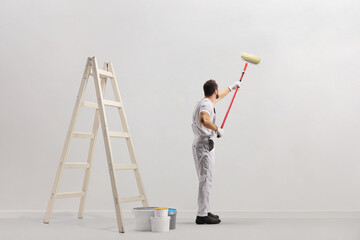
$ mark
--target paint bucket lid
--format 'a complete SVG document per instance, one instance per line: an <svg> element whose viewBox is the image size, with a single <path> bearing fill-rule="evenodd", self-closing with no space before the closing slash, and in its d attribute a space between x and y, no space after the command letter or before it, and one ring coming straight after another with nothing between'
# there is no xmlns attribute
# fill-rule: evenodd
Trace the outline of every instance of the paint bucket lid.
<svg viewBox="0 0 360 240"><path fill-rule="evenodd" d="M168 208L170 209L167 211L172 212L177 212L177 210L172 208Z"/></svg>
<svg viewBox="0 0 360 240"><path fill-rule="evenodd" d="M152 211L157 207L137 207L132 209L135 211Z"/></svg>

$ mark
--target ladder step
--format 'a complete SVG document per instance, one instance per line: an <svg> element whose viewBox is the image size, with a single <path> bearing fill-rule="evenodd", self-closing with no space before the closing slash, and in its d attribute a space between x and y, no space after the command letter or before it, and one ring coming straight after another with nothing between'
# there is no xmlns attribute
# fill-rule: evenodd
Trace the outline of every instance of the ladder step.
<svg viewBox="0 0 360 240"><path fill-rule="evenodd" d="M98 108L98 104L96 103L84 101L82 101L81 104L81 106L86 107L93 108L97 109Z"/></svg>
<svg viewBox="0 0 360 240"><path fill-rule="evenodd" d="M144 200L144 196L142 195L138 196L125 198L120 198L119 201L120 203L124 203L133 202L142 201Z"/></svg>
<svg viewBox="0 0 360 240"><path fill-rule="evenodd" d="M65 163L64 166L66 168L88 168L91 166L87 163L82 163L78 162L80 163Z"/></svg>
<svg viewBox="0 0 360 240"><path fill-rule="evenodd" d="M104 99L103 101L104 105L106 105L116 107L122 107L122 104L120 102L112 101L113 100L108 100Z"/></svg>
<svg viewBox="0 0 360 240"><path fill-rule="evenodd" d="M133 170L137 169L137 165L135 164L114 164L114 169L117 170Z"/></svg>
<svg viewBox="0 0 360 240"><path fill-rule="evenodd" d="M109 100L104 99L103 101L104 105L116 107L122 107L122 104L120 102ZM81 106L86 107L93 108L97 109L98 108L98 104L96 103L84 101L82 101L81 104Z"/></svg>
<svg viewBox="0 0 360 240"><path fill-rule="evenodd" d="M113 78L113 74L110 72L100 69L98 69L98 72L101 77L108 77Z"/></svg>
<svg viewBox="0 0 360 240"><path fill-rule="evenodd" d="M108 134L110 137L124 138L128 138L130 137L128 133L117 132L109 131Z"/></svg>
<svg viewBox="0 0 360 240"><path fill-rule="evenodd" d="M72 137L77 138L94 138L94 134L92 133L87 133L77 132L73 132L72 135Z"/></svg>
<svg viewBox="0 0 360 240"><path fill-rule="evenodd" d="M57 199L61 198L65 198L80 197L84 196L85 193L82 191L80 192L70 192L58 193L56 196Z"/></svg>

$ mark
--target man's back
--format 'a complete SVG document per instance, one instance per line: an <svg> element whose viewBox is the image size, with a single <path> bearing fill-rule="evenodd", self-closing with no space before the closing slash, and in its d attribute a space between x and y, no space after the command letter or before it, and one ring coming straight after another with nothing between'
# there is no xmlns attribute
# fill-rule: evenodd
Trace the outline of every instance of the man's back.
<svg viewBox="0 0 360 240"><path fill-rule="evenodd" d="M214 131L203 126L200 121L200 114L201 112L205 112L209 114L211 120L215 125L216 118L215 109L213 104L210 99L206 98L201 99L196 105L193 113L192 122L192 126L195 137L214 137L215 135Z"/></svg>

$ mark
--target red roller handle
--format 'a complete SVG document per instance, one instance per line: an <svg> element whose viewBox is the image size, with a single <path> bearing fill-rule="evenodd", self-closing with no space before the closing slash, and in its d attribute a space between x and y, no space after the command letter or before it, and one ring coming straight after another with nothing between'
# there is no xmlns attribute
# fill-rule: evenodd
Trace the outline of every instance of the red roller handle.
<svg viewBox="0 0 360 240"><path fill-rule="evenodd" d="M224 118L223 122L221 126L221 129L223 129L225 123L231 108L236 95L238 91L239 87L237 87L233 96L231 102ZM247 67L248 63L245 63L245 66L239 81L241 82Z"/></svg>

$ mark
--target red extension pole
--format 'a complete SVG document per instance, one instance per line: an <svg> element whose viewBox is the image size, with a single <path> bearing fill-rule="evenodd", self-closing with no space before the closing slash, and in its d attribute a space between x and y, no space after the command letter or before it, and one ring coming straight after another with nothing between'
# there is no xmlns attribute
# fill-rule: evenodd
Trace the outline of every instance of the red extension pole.
<svg viewBox="0 0 360 240"><path fill-rule="evenodd" d="M239 88L240 87L237 87L234 94L228 109L224 118L223 122L221 126L221 129L223 129L225 123L231 108L236 95ZM239 81L241 82L247 67L248 63L245 63L245 66Z"/></svg>

